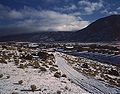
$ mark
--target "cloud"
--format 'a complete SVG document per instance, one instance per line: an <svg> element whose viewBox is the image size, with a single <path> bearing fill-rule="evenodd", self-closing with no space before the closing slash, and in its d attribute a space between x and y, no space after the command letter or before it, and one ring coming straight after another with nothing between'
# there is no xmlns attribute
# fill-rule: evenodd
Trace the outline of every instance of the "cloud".
<svg viewBox="0 0 120 94"><path fill-rule="evenodd" d="M47 0L45 1L50 3L51 2L55 2L57 0ZM44 1L45 0L43 0L43 1Z"/></svg>
<svg viewBox="0 0 120 94"><path fill-rule="evenodd" d="M38 17L39 15L39 19L34 18L30 19L27 19L23 21L19 21L17 24L17 26L27 27L29 26L34 28L35 29L36 27L36 30L41 30L45 31L50 30L57 31L55 30L60 31L66 31L77 30L81 29L85 27L89 24L89 21L78 21L80 20L76 17L71 15L59 13L59 12L52 11L48 10L50 11L46 10L42 10L44 11L40 11L39 13L36 13L36 15L39 14Z"/></svg>
<svg viewBox="0 0 120 94"><path fill-rule="evenodd" d="M73 4L67 6L65 6L64 9L69 10L76 10L77 8L77 6Z"/></svg>
<svg viewBox="0 0 120 94"><path fill-rule="evenodd" d="M83 9L86 13L87 14L91 14L95 11L100 10L103 6L103 1L101 0L98 2L91 2L87 0L81 0L83 1L79 1L79 5L81 9Z"/></svg>
<svg viewBox="0 0 120 94"><path fill-rule="evenodd" d="M56 7L53 9L57 11L68 12L75 11L79 8L74 4L70 4L60 7Z"/></svg>
<svg viewBox="0 0 120 94"><path fill-rule="evenodd" d="M21 12L15 10L11 10L8 14L9 17L13 19L18 19L16 18L20 19L23 18L23 14L21 14Z"/></svg>
<svg viewBox="0 0 120 94"><path fill-rule="evenodd" d="M6 7L0 4L0 19L7 18L8 17L8 13L10 9L9 7Z"/></svg>
<svg viewBox="0 0 120 94"><path fill-rule="evenodd" d="M120 7L118 7L117 10L120 10Z"/></svg>
<svg viewBox="0 0 120 94"><path fill-rule="evenodd" d="M116 14L120 14L116 11L110 11L109 14L111 15Z"/></svg>
<svg viewBox="0 0 120 94"><path fill-rule="evenodd" d="M108 14L110 12L106 9L105 9L100 12L103 14Z"/></svg>
<svg viewBox="0 0 120 94"><path fill-rule="evenodd" d="M115 10L111 10L105 9L100 12L103 14L110 15L119 14L119 12Z"/></svg>
<svg viewBox="0 0 120 94"><path fill-rule="evenodd" d="M65 14L67 13L62 13L51 10L45 10L37 9L25 6L24 7L23 9L18 10L12 9L8 7L8 9L6 6L0 5L0 13L2 12L2 16L1 14L0 19L4 20L8 20L8 21L12 19L13 22L10 24L8 24L9 28L10 26L13 27L26 28L32 31L47 31L51 30L56 31L66 31L77 30L81 29L85 27L89 24L89 21L85 21L81 18L74 16L76 15ZM71 9L75 8L75 6L72 6ZM2 11L1 10L2 8Z"/></svg>
<svg viewBox="0 0 120 94"><path fill-rule="evenodd" d="M6 20L10 19L8 20L13 19L21 19L23 15L22 13L16 10L12 10L12 9L6 6L3 6L1 3L0 5L0 19L8 19Z"/></svg>

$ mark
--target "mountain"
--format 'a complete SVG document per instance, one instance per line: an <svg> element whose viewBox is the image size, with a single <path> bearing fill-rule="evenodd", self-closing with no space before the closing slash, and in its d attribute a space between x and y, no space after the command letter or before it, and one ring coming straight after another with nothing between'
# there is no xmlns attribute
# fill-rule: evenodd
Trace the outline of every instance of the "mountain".
<svg viewBox="0 0 120 94"><path fill-rule="evenodd" d="M116 41L120 41L120 15L112 15L110 16L109 16L102 18L99 19L94 22L87 27L81 30L74 32L70 32L66 31L62 32L46 32L32 33L18 34L2 36L0 37L0 41L25 41L40 42L40 41L47 42L61 41L64 42L107 42Z"/></svg>
<svg viewBox="0 0 120 94"><path fill-rule="evenodd" d="M69 41L70 36L74 33L72 32L66 32L64 31L60 32L48 31L50 32L45 32L33 33L17 34L5 36L0 37L0 41L22 41L27 42L25 41L29 42L27 41L34 42L55 42L56 40L56 42L60 41L65 42Z"/></svg>
<svg viewBox="0 0 120 94"><path fill-rule="evenodd" d="M120 41L120 15L110 15L112 16L105 17L97 20L84 29L82 30L77 31L74 37L75 39L73 40L80 41L92 41L92 42L96 41L94 42L99 41L97 42L102 41Z"/></svg>

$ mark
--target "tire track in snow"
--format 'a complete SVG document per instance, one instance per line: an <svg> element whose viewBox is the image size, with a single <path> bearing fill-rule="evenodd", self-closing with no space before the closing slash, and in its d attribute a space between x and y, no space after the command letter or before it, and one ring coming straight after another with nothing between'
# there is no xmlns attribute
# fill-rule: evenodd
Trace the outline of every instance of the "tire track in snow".
<svg viewBox="0 0 120 94"><path fill-rule="evenodd" d="M70 66L68 65L66 60L63 58L59 56L55 53L54 55L55 55L56 62L58 66L68 77L70 79L75 83L80 86L80 87L93 94L115 94L120 93L120 88L114 87L106 86L106 84L92 78L88 78L75 70Z"/></svg>

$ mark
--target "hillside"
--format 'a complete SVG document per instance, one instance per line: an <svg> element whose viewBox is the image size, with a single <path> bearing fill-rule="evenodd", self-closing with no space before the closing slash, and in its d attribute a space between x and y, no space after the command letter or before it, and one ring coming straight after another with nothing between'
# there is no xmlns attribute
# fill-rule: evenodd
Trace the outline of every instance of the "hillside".
<svg viewBox="0 0 120 94"><path fill-rule="evenodd" d="M97 20L84 29L76 32L75 37L74 35L75 39L77 39L79 41L93 41L91 42L95 41L99 41L97 42L102 41L119 41L120 39L120 15L113 15L103 18Z"/></svg>
<svg viewBox="0 0 120 94"><path fill-rule="evenodd" d="M0 41L24 41L41 42L41 41L48 42L52 42L56 41L56 42L60 41L69 42L107 42L116 41L120 41L120 15L112 15L107 17L101 18L92 23L87 27L81 30L74 32L67 32L69 31L65 32L66 31L62 32L47 32L31 33L11 35L8 35L0 37Z"/></svg>

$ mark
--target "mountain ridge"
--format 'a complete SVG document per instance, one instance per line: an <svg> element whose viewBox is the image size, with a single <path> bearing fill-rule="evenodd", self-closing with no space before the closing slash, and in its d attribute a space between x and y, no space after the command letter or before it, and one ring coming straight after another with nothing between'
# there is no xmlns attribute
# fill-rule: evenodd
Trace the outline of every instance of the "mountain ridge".
<svg viewBox="0 0 120 94"><path fill-rule="evenodd" d="M101 18L92 23L85 28L84 29L73 32L67 32L69 31L64 32L60 31L62 32L45 32L33 33L19 34L4 36L0 37L0 41L24 41L39 42L43 41L52 42L56 41L57 43L57 41L66 42L105 42L116 41L120 41L120 15L112 15L110 16L106 16L108 17Z"/></svg>

